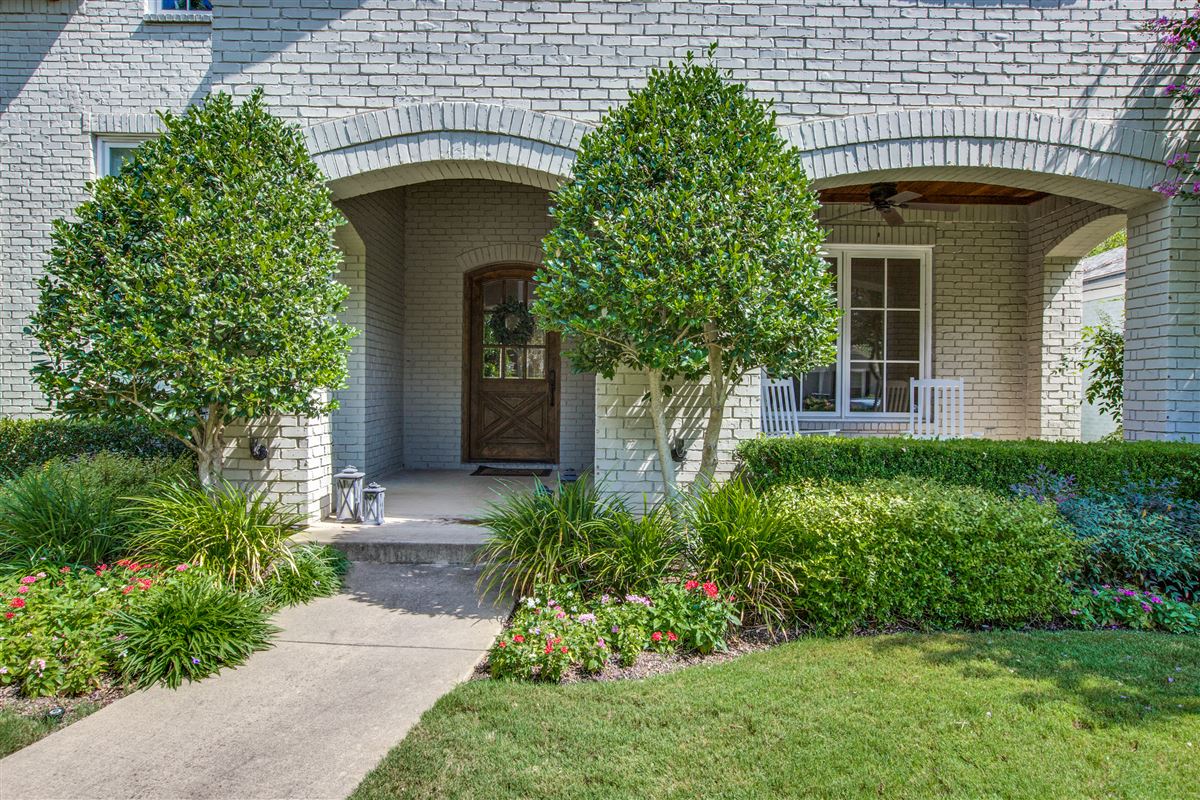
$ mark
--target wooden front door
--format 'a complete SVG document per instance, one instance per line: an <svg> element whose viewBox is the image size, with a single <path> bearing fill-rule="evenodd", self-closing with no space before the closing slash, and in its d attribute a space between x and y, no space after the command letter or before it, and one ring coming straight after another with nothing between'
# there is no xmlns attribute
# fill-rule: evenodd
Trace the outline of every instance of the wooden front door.
<svg viewBox="0 0 1200 800"><path fill-rule="evenodd" d="M512 341L512 333L498 338L491 324L498 306L528 305L534 289L533 266L511 264L484 268L467 274L464 289L465 344L464 363L464 416L463 457L465 461L516 461L557 463L559 439L559 335L535 328L529 336ZM507 314L502 318L513 323L519 322L519 315Z"/></svg>

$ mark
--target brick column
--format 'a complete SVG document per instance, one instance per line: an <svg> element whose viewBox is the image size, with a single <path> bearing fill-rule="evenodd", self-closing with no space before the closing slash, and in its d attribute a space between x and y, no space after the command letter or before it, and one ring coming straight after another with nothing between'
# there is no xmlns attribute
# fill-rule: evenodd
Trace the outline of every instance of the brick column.
<svg viewBox="0 0 1200 800"><path fill-rule="evenodd" d="M270 493L312 521L319 519L328 513L333 477L331 424L328 417L311 418L294 416L280 416L231 427L226 430L223 477L250 490ZM260 462L250 455L250 444L256 438L268 447L268 457Z"/></svg>
<svg viewBox="0 0 1200 800"><path fill-rule="evenodd" d="M652 425L649 417L646 380L640 373L622 370L611 379L596 377L595 477L605 489L638 498L644 495L652 502L661 496L661 488ZM737 386L727 404L719 450L718 479L728 478L733 468L732 452L742 440L754 438L760 431L760 376L755 370ZM669 406L668 425L671 436L681 436L688 450L685 462L677 465L677 475L681 486L695 479L701 456L703 429L707 418L700 399L705 384L677 384Z"/></svg>
<svg viewBox="0 0 1200 800"><path fill-rule="evenodd" d="M1036 438L1052 440L1079 440L1081 433L1082 375L1067 367L1068 359L1076 352L1081 334L1082 281L1076 270L1078 258L1043 258L1031 276L1030 313L1031 321L1030 400L1034 418L1030 434Z"/></svg>
<svg viewBox="0 0 1200 800"><path fill-rule="evenodd" d="M1200 208L1186 201L1174 203L1156 202L1130 213L1125 306L1126 338L1123 418L1126 439L1167 439L1200 442Z"/></svg>

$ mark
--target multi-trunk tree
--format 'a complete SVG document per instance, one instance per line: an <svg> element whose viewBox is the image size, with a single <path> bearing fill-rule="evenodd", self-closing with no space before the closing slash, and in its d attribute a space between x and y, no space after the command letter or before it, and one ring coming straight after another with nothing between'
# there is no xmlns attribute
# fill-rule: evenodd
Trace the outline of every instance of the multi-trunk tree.
<svg viewBox="0 0 1200 800"><path fill-rule="evenodd" d="M647 85L606 115L598 128L582 138L571 180L554 193L552 215L558 224L544 240L545 262L536 277L540 287L533 308L545 327L566 334L567 352L575 367L611 377L622 367L645 375L661 476L667 494L674 493L676 481L666 414L673 380L708 381L701 392L707 413L699 474L704 481L714 476L726 404L734 387L749 371L764 368L776 374L795 374L834 361L838 308L821 249L823 235L816 218L818 202L805 174L799 152L780 136L770 104L757 100L715 66L698 63L689 55L685 63L650 72Z"/></svg>
<svg viewBox="0 0 1200 800"><path fill-rule="evenodd" d="M221 93L179 115L162 113L163 135L139 146L118 174L95 181L91 197L76 208L73 221L56 220L38 308L29 327L46 356L33 370L36 382L63 415L144 420L180 440L196 454L201 482L211 487L221 467L224 429L232 422L281 414L319 415L335 407L327 392L344 385L351 328L336 320L348 290L334 280L341 258L333 233L343 219L332 204L324 177L310 158L298 129L270 115L258 92L240 106Z"/></svg>

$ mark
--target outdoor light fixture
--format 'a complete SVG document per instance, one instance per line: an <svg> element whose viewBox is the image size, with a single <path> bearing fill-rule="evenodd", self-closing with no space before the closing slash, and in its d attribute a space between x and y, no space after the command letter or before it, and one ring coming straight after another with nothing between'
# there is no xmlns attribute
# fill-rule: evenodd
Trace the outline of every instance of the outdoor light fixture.
<svg viewBox="0 0 1200 800"><path fill-rule="evenodd" d="M367 523L375 525L382 525L385 517L385 495L386 489L375 482L371 482L363 491L363 500L362 519Z"/></svg>
<svg viewBox="0 0 1200 800"><path fill-rule="evenodd" d="M251 456L254 460L262 461L267 459L269 455L269 450L265 444L259 439L251 439L249 448Z"/></svg>
<svg viewBox="0 0 1200 800"><path fill-rule="evenodd" d="M336 517L338 521L351 521L358 522L362 520L363 480L365 473L358 471L353 465L349 465L334 476L336 485Z"/></svg>
<svg viewBox="0 0 1200 800"><path fill-rule="evenodd" d="M678 463L684 462L687 455L687 446L682 437L676 437L674 439L670 451L672 460Z"/></svg>

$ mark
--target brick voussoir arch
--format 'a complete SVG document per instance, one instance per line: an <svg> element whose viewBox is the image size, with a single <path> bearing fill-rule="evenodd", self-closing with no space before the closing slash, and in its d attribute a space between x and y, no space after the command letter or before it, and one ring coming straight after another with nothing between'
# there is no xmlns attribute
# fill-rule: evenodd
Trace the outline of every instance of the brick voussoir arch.
<svg viewBox="0 0 1200 800"><path fill-rule="evenodd" d="M1157 199L1147 187L1167 176L1163 162L1171 145L1150 131L1029 111L998 109L924 109L809 121L782 128L783 136L804 153L809 175L823 187L867 182L904 169L914 177L937 180L974 180L1016 185L1130 208Z"/></svg>
<svg viewBox="0 0 1200 800"><path fill-rule="evenodd" d="M478 178L504 180L551 188L569 176L576 148L590 126L567 118L508 106L468 102L414 104L319 123L304 130L306 142L317 163L330 180L335 196L342 198L399 185L446 178Z"/></svg>

